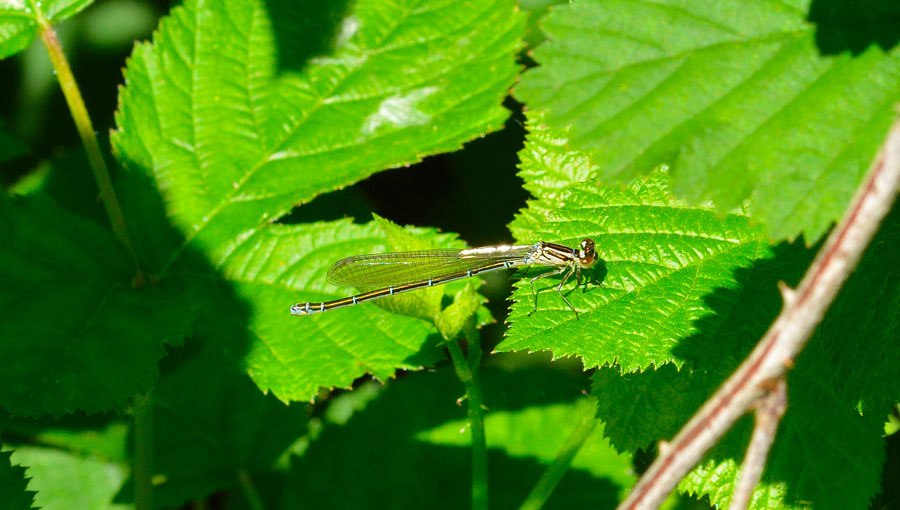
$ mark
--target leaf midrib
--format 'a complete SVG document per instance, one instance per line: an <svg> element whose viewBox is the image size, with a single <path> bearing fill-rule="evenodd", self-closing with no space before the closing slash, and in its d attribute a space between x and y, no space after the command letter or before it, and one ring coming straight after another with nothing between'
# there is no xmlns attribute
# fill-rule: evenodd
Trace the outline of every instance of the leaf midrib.
<svg viewBox="0 0 900 510"><path fill-rule="evenodd" d="M222 198L210 212L202 217L199 227L186 235L182 243L172 254L169 259L162 267L160 271L160 276L166 276L170 268L178 259L187 247L224 208L231 204L232 199L241 189L248 180L253 177L258 170L263 167L274 154L280 151L297 130L306 123L330 96L326 93L318 95L314 104L309 107L290 129L283 131L281 139L271 148L263 154L260 158L238 181L238 186L234 187L226 196ZM397 17L396 21L385 34L371 46L377 46L391 36L412 11L423 0L418 0L409 9L404 11L402 16ZM338 80L331 84L330 92L333 92L349 78L353 76L369 59L362 60ZM192 99L196 91L197 80L192 75ZM194 9L195 25L200 26L196 18L199 14L199 9ZM195 33L195 39L200 32L199 28ZM196 122L192 125L196 132ZM195 158L197 152L191 151ZM256 103L261 99L257 96ZM192 109L195 101L192 100ZM195 72L197 66L193 66Z"/></svg>

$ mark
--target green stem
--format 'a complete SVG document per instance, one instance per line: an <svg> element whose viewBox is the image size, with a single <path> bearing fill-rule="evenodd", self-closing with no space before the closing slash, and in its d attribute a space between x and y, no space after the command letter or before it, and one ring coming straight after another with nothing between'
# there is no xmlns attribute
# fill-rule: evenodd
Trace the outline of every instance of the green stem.
<svg viewBox="0 0 900 510"><path fill-rule="evenodd" d="M468 340L469 352L469 359L465 359L458 341L454 340L446 341L457 375L465 386L468 406L467 413L467 423L471 432L472 448L472 510L488 510L488 481L487 452L481 389L480 381L478 376L481 357L480 339L473 324L464 331Z"/></svg>
<svg viewBox="0 0 900 510"><path fill-rule="evenodd" d="M152 502L153 447L153 411L152 390L147 395L135 397L133 404L133 421L134 449L132 473L134 481L135 510L149 510L153 509Z"/></svg>
<svg viewBox="0 0 900 510"><path fill-rule="evenodd" d="M113 232L121 241L137 262L133 245L128 234L124 214L114 189L110 175L87 110L77 84L57 35L48 20L44 18L40 9L33 0L29 0L40 28L40 35L46 49L80 137L85 148L92 171ZM143 282L139 267L135 279L136 283Z"/></svg>
<svg viewBox="0 0 900 510"><path fill-rule="evenodd" d="M537 510L543 507L566 472L575 456L590 436L599 421L595 418L596 410L595 404L581 420L569 436L552 463L546 470L521 505L519 510Z"/></svg>
<svg viewBox="0 0 900 510"><path fill-rule="evenodd" d="M238 470L237 475L241 488L251 510L264 510L265 507L259 494L255 487L249 474L244 470Z"/></svg>

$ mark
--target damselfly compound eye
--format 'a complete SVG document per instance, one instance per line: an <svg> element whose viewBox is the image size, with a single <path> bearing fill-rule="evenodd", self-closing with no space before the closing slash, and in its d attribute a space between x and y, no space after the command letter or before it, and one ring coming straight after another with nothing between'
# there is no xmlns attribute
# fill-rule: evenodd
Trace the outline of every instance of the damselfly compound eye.
<svg viewBox="0 0 900 510"><path fill-rule="evenodd" d="M579 264L583 267L591 267L596 261L595 244L593 240L588 238L583 240L581 243L581 252L579 258Z"/></svg>

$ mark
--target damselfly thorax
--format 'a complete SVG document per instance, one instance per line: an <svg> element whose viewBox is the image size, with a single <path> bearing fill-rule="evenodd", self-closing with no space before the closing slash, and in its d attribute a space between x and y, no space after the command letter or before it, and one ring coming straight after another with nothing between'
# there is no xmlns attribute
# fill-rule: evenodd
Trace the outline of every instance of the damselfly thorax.
<svg viewBox="0 0 900 510"><path fill-rule="evenodd" d="M290 308L293 315L308 315L354 305L383 297L442 284L492 271L535 265L554 267L558 269L530 278L531 288L536 310L537 298L534 288L534 281L550 276L563 274L557 290L564 301L577 315L577 311L562 292L562 287L571 276L575 275L579 285L581 280L581 270L592 267L597 260L594 241L590 239L584 239L578 248L570 248L563 245L541 241L530 245L505 245L481 247L462 250L431 250L374 254L349 257L339 260L328 269L326 280L335 285L362 287L383 287L375 290L332 301L297 303Z"/></svg>

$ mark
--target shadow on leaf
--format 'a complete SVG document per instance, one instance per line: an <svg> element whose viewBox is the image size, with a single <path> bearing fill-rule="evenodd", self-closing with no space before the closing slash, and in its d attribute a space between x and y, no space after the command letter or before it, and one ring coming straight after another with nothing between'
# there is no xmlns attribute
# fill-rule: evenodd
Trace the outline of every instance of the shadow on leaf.
<svg viewBox="0 0 900 510"><path fill-rule="evenodd" d="M328 426L302 457L293 457L280 508L294 508L315 500L317 508L468 508L471 479L471 450L456 424L465 421L466 410L454 404L464 389L449 369L430 374L412 374L406 379L390 383L379 397L351 418L345 426ZM490 414L510 411L533 412L547 406L572 404L582 396L579 389L586 382L583 376L550 371L545 368L518 371L484 370L483 375L488 421L488 437L492 436ZM540 429L540 420L533 420L523 427L539 431L532 436L527 433L509 444L513 452L491 447L488 454L491 507L512 509L521 503L530 489L548 467L531 455L514 451L523 446L540 449L548 436L561 444L573 424L553 422L551 429ZM621 486L609 479L578 469L570 469L544 508L571 508L583 506L611 508L617 503ZM498 426L510 426L503 420L516 418L510 417L499 421ZM336 487L353 488L335 492Z"/></svg>
<svg viewBox="0 0 900 510"><path fill-rule="evenodd" d="M358 20L346 16L356 0L332 0L325 2L314 0L305 0L290 2L279 0L265 0L265 6L268 11L268 18L272 21L277 51L277 66L282 71L300 72L305 68L309 60L317 56L330 53L357 29Z"/></svg>
<svg viewBox="0 0 900 510"><path fill-rule="evenodd" d="M883 421L898 396L882 383L900 376L895 360L900 354L895 340L900 326L896 321L900 272L896 264L900 247L900 209L895 207L826 315L788 375L788 410L780 425L762 480L771 495L791 506L813 503L818 507L839 509L864 506L878 490L880 465L884 456ZM759 260L752 269L738 269L735 277L746 284L735 301L734 291L722 289L706 299L717 313L698 321L699 333L683 341L675 351L686 360L681 372L669 365L642 373L620 376L610 369L600 370L594 378L594 394L616 395L614 402L600 400L599 418L610 420L607 431L617 448L637 449L661 439L670 439L750 352L781 310L781 299L775 286L779 280L795 286L820 246L807 249L799 243L777 245L772 258ZM753 419L747 414L725 435L681 486L682 490L701 492L725 485L729 492L750 436ZM655 424L636 432L636 422Z"/></svg>
<svg viewBox="0 0 900 510"><path fill-rule="evenodd" d="M848 52L857 56L873 46L878 46L884 53L892 50L900 41L900 2L885 2L881 0L860 0L849 2L845 0L812 0L807 20L817 25L815 39L820 52L825 55L832 55Z"/></svg>

